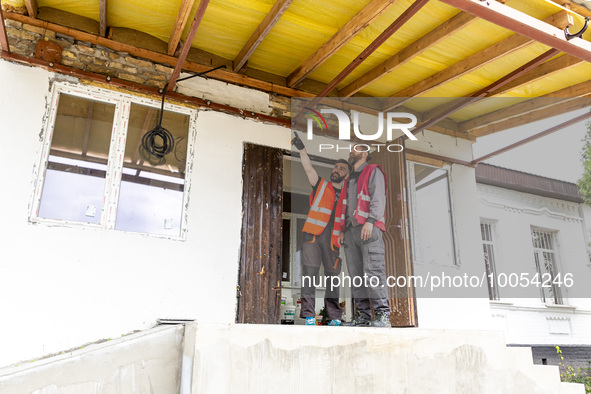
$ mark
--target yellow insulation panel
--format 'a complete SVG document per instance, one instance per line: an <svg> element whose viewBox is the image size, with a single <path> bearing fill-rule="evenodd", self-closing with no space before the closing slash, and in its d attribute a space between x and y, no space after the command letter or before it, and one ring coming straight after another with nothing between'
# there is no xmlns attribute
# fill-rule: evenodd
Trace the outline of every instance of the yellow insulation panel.
<svg viewBox="0 0 591 394"><path fill-rule="evenodd" d="M347 22L366 6L371 0L343 0L337 1L295 0L248 61L250 67L286 77L328 40ZM379 97L392 95L512 35L511 31L482 20L476 20L363 89L361 93ZM193 46L228 59L233 60L273 6L276 0L211 0L201 25L193 42ZM129 28L147 33L167 42L170 37L182 0L108 0L108 25ZM460 12L456 9L438 1L433 0L382 45L338 86L342 89ZM447 97L468 96L509 73L545 51L549 47L536 43L486 65L478 68L459 78L452 80L425 94L424 97ZM383 31L411 5L414 0L399 0L368 27L355 36L320 67L311 73L310 78L327 83L331 81ZM538 96L586 80L591 66L585 63L506 93L506 97ZM37 0L38 7L53 7L96 20L99 20L99 2L95 0ZM507 5L542 20L562 10L560 6L544 0L510 0ZM427 110L439 100L416 103L414 99L409 104L422 111ZM199 4L196 0L182 38L185 38ZM24 7L24 0L2 0L3 4ZM583 18L576 16L573 31L578 31L583 25ZM461 111L453 116L461 121L468 113ZM584 37L591 39L591 28Z"/></svg>

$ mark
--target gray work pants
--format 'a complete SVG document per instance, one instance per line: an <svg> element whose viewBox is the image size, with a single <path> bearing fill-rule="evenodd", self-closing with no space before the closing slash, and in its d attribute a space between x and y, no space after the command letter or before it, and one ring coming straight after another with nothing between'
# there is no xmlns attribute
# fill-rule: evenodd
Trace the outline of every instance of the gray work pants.
<svg viewBox="0 0 591 394"><path fill-rule="evenodd" d="M362 225L347 227L345 234L345 254L348 270L352 280L352 296L355 302L358 312L366 319L372 319L372 314L371 310L372 306L375 313L382 312L390 313L390 309L388 295L388 290L386 285L385 262L384 256L385 252L384 243L382 237L382 230L374 226L372 232L370 239L363 241L361 238L361 233Z"/></svg>
<svg viewBox="0 0 591 394"><path fill-rule="evenodd" d="M322 234L315 236L304 232L304 242L302 246L302 277L301 300L301 311L300 318L315 317L315 290L320 281L318 277L321 262L324 267L324 274L326 278L326 289L324 301L325 309L327 313L327 320L342 319L342 310L339 305L339 287L332 288L331 283L331 278L340 274L342 265L338 248L331 248L331 236L332 228L327 228Z"/></svg>

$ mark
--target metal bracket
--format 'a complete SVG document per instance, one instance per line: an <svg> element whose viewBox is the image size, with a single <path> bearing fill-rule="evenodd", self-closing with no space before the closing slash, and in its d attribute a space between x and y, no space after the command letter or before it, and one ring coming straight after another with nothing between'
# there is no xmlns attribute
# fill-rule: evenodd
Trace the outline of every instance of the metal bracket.
<svg viewBox="0 0 591 394"><path fill-rule="evenodd" d="M572 34L569 32L568 27L569 26L565 27L564 32L566 40L568 41L574 38L581 37L582 37L583 33L587 30L591 17L585 17L585 23L581 30L579 32Z"/></svg>

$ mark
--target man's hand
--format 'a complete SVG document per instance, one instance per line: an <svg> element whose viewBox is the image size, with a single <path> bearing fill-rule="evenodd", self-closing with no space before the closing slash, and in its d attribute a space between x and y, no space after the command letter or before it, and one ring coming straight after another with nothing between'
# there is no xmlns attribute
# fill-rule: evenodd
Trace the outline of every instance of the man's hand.
<svg viewBox="0 0 591 394"><path fill-rule="evenodd" d="M374 225L371 223L366 221L361 230L361 238L364 242L365 241L371 238L372 232Z"/></svg>
<svg viewBox="0 0 591 394"><path fill-rule="evenodd" d="M337 242L339 247L343 247L344 243L345 234L342 230L339 235L338 240Z"/></svg>
<svg viewBox="0 0 591 394"><path fill-rule="evenodd" d="M298 132L294 132L295 136L291 141L291 144L295 146L297 149L301 151L301 150L305 149L305 146L301 139L299 137L297 133Z"/></svg>

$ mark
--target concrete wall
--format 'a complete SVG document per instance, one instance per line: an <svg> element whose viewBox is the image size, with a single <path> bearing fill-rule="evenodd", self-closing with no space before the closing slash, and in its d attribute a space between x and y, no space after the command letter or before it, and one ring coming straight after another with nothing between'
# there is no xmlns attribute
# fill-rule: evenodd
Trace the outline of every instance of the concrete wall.
<svg viewBox="0 0 591 394"><path fill-rule="evenodd" d="M583 205L480 184L478 188L480 217L495 220L497 229L495 236L495 256L498 272L511 273L535 273L531 228L533 226L556 232L558 262L561 273L575 272L575 279L579 284L578 289L589 289L591 274L586 244L587 221L581 214ZM491 306L494 326L505 331L508 343L560 345L569 344L591 344L591 300L579 291L569 297L568 289L564 290L565 305L552 305L543 303L539 296L539 291L532 292L528 298L515 297L515 292L508 293L501 287L500 292L501 301L491 301Z"/></svg>
<svg viewBox="0 0 591 394"><path fill-rule="evenodd" d="M322 393L441 393L465 394L504 393L584 393L583 385L560 384L557 366L533 366L529 348L506 348L501 333L487 331L406 329L397 329L395 335L389 330L370 328L295 327L288 336L286 330L276 326L236 325L197 325L193 352L192 393L279 393L317 392Z"/></svg>
<svg viewBox="0 0 591 394"><path fill-rule="evenodd" d="M148 331L97 344L32 363L25 363L19 366L0 370L0 393L6 394L19 393L48 394L58 393L63 394L85 394L97 393L108 394L131 393L179 393L181 378L181 360L184 330L182 325L175 326L160 326Z"/></svg>
<svg viewBox="0 0 591 394"><path fill-rule="evenodd" d="M188 232L185 242L101 229L58 227L28 222L29 207L33 200L33 169L39 161L44 122L52 80L65 78L45 71L0 61L0 84L7 93L0 96L2 123L0 130L0 174L4 186L0 199L3 210L0 234L3 250L0 260L0 293L2 318L9 323L0 328L0 366L75 347L102 338L116 337L134 330L142 330L154 326L158 318L194 319L203 323L231 323L235 320L237 272L240 246L243 143L248 142L289 149L290 129L210 111L200 111L197 120L197 134L188 217ZM453 165L451 170L455 218L462 271L482 263L478 238L473 169ZM487 325L488 302L484 298L471 300L457 299L451 300L419 299L419 321L422 327L481 327ZM422 134L412 148L467 159L470 155L470 142L427 132ZM261 103L260 92L253 92L253 102Z"/></svg>

